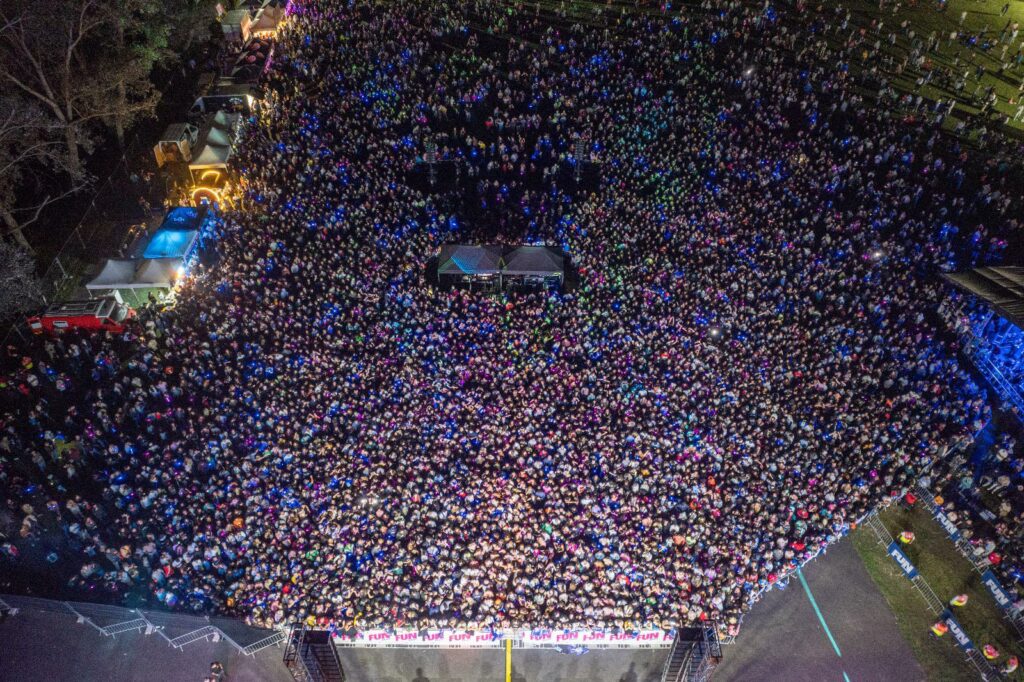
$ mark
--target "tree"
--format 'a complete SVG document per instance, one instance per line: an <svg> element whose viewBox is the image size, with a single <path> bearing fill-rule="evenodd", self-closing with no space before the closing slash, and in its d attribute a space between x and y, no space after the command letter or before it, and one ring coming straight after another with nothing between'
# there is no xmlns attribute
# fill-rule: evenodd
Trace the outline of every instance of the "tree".
<svg viewBox="0 0 1024 682"><path fill-rule="evenodd" d="M0 241L0 322L7 322L15 316L35 308L43 302L41 283L35 272L34 260L30 252L18 245L7 241Z"/></svg>
<svg viewBox="0 0 1024 682"><path fill-rule="evenodd" d="M156 64L169 58L171 53L166 49L170 27L160 3L150 0L110 0L104 6L111 37L111 49L106 54L103 65L116 81L115 93L116 105L110 121L120 148L124 148L126 130L138 115L152 112L159 98L159 93L148 78Z"/></svg>
<svg viewBox="0 0 1024 682"><path fill-rule="evenodd" d="M34 102L15 95L0 95L0 217L3 223L0 235L14 238L24 249L31 249L23 233L24 229L36 221L45 207L77 191L86 185L87 181L83 175L72 176L69 169L69 161L55 120ZM56 176L69 176L70 182L55 183Z"/></svg>
<svg viewBox="0 0 1024 682"><path fill-rule="evenodd" d="M140 114L153 112L157 98L146 70L132 63L131 52L110 48L109 39L116 30L111 24L111 16L102 0L0 0L0 82L34 100L49 113L60 127L67 154L69 168L76 177L82 170L80 149L88 150L93 142L92 127L103 121L130 121Z"/></svg>
<svg viewBox="0 0 1024 682"><path fill-rule="evenodd" d="M169 17L171 28L169 39L172 49L182 57L186 57L194 45L198 45L210 40L211 36L211 27L214 23L216 0L185 0L169 7L174 16Z"/></svg>

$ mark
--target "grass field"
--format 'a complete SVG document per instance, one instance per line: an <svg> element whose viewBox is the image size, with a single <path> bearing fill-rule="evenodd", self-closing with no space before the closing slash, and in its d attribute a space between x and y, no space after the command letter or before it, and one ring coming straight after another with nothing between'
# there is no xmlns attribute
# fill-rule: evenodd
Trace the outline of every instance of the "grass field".
<svg viewBox="0 0 1024 682"><path fill-rule="evenodd" d="M949 0L944 11L939 11L937 2L896 2L888 0L881 11L877 2L854 0L847 5L851 11L851 25L867 30L870 38L872 21L884 22L881 41L883 50L898 62L909 52L912 42L907 32L913 28L916 39L926 42L933 33L941 40L935 53L927 53L933 71L943 66L959 76L966 75L964 88L958 93L952 83L942 85L937 77L919 89L915 81L923 72L909 67L893 80L893 87L903 92L919 93L930 100L958 101L953 118L979 114L982 92L975 97L978 88L993 87L998 97L994 110L1000 114L1013 116L1021 96L1020 86L1024 71L1014 58L1024 39L1024 31L1011 42L998 40L1001 32L1014 22L1024 25L1024 2L1017 0ZM1016 133L1024 132L1024 120L1006 124ZM971 36L966 40L949 40L950 33L955 31ZM894 30L898 37L895 45L890 47L885 37ZM992 120L991 128L1004 125L1001 116ZM1005 14L1001 11L1006 4L1010 4ZM905 30L901 26L904 21L909 22ZM1000 70L1006 62L1011 67ZM1007 46L1004 58L1003 45ZM961 14L966 14L961 24Z"/></svg>
<svg viewBox="0 0 1024 682"><path fill-rule="evenodd" d="M955 546L926 509L920 506L908 511L896 506L884 511L880 515L885 526L894 537L904 530L911 530L916 536L914 543L903 548L905 552L940 599L946 602L956 594L965 593L970 596L967 606L954 609L956 617L977 647L990 642L1002 653L1002 658L996 662L998 669L1009 654L1022 655L1022 648L1016 641L1016 633L1005 619L970 563L960 555ZM869 530L862 528L853 534L854 544L868 571L896 615L900 630L931 680L953 680L970 679L976 675L949 634L941 640L932 635L929 628L936 619L928 611L922 598ZM1024 680L1024 675L1020 669L1008 679Z"/></svg>

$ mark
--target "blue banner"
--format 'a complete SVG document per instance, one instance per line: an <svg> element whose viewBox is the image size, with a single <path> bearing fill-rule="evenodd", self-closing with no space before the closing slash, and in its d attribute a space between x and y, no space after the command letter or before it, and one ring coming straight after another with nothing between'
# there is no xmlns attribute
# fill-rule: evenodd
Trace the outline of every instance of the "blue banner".
<svg viewBox="0 0 1024 682"><path fill-rule="evenodd" d="M990 569L981 575L983 582L992 594L998 605L1004 610L1008 610L1012 604L1012 600L1006 592L997 578Z"/></svg>
<svg viewBox="0 0 1024 682"><path fill-rule="evenodd" d="M909 559L902 551L895 541L888 546L888 553L896 562L901 568L905 574L909 579L913 579L918 573L916 568Z"/></svg>
<svg viewBox="0 0 1024 682"><path fill-rule="evenodd" d="M934 513L935 518L953 540L957 542L960 538L960 532L953 522L948 518L944 512L937 508Z"/></svg>
<svg viewBox="0 0 1024 682"><path fill-rule="evenodd" d="M965 651L969 651L974 649L974 645L952 613L948 609L941 614L943 620L949 628L949 630L960 647Z"/></svg>

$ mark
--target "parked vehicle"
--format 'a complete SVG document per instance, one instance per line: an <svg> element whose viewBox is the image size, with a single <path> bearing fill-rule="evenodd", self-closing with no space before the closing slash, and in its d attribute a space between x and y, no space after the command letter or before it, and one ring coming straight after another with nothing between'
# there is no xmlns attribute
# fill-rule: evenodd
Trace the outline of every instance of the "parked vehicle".
<svg viewBox="0 0 1024 682"><path fill-rule="evenodd" d="M99 330L119 333L124 331L126 321L134 316L134 312L125 304L111 296L101 298L53 304L40 314L27 319L30 329L37 334L54 334L68 329Z"/></svg>

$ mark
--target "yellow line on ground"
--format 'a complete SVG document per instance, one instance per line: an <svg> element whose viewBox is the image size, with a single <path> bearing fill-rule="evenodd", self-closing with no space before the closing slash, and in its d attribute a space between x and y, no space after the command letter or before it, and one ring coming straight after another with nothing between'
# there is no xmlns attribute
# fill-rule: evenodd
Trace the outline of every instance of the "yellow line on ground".
<svg viewBox="0 0 1024 682"><path fill-rule="evenodd" d="M505 682L511 682L512 678L512 641L509 639L505 639Z"/></svg>

